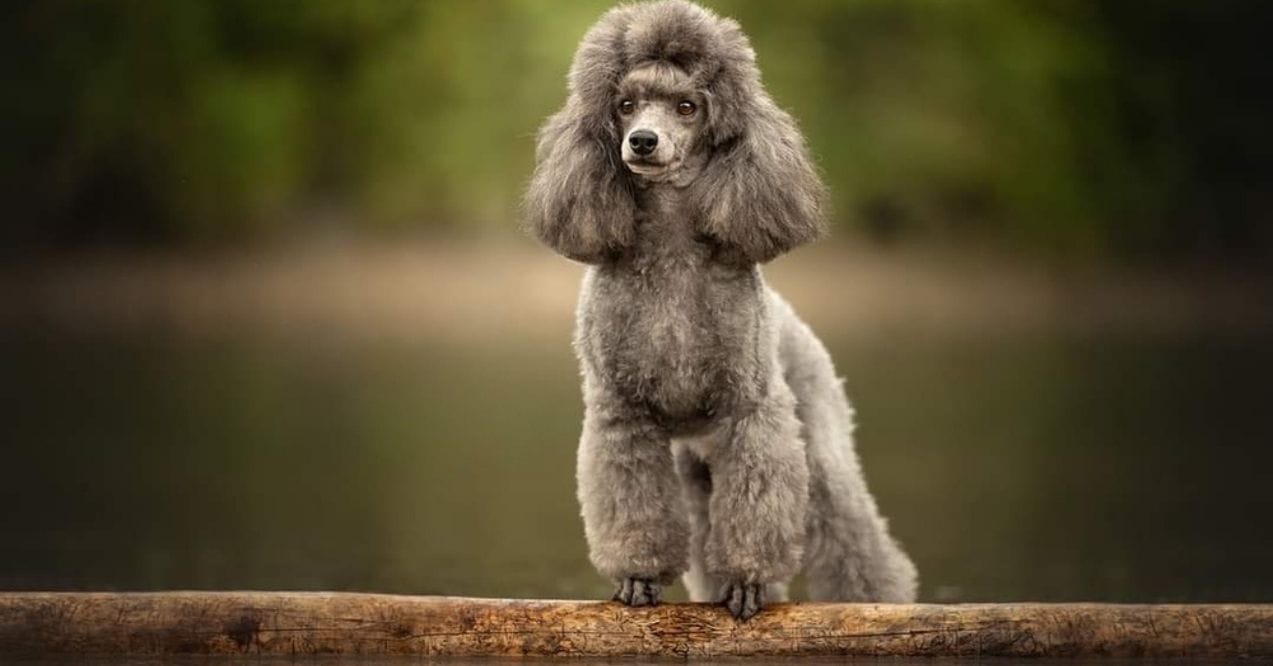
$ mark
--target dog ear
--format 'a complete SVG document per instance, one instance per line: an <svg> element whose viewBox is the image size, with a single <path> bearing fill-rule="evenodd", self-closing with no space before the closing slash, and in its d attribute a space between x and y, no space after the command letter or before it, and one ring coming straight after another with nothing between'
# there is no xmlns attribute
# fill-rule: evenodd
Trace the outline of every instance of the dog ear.
<svg viewBox="0 0 1273 666"><path fill-rule="evenodd" d="M628 5L609 11L583 38L569 74L569 96L565 106L548 120L539 132L535 168L524 202L526 226L543 242L570 259L596 264L629 248L635 237L636 200L634 183L620 156L620 129L615 115L614 96L623 67L623 33L634 9Z"/></svg>
<svg viewBox="0 0 1273 666"><path fill-rule="evenodd" d="M796 246L817 239L826 232L823 217L824 187L808 154L803 138L791 117L777 106L756 83L736 92L726 90L708 101L710 114L707 140L713 144L709 161L691 189L699 216L700 230L743 261L753 263L766 262Z"/></svg>
<svg viewBox="0 0 1273 666"><path fill-rule="evenodd" d="M526 225L543 242L568 258L587 263L597 263L620 252L632 243L635 233L635 197L630 177L620 158L618 132L609 118L593 118L590 111L583 110L577 96L572 96L563 109L549 119L539 133L536 168L525 198Z"/></svg>

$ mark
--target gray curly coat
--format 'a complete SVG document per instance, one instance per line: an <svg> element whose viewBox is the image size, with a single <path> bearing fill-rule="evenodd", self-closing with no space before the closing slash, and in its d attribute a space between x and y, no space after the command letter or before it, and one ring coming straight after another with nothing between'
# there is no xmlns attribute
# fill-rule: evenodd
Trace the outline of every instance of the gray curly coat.
<svg viewBox="0 0 1273 666"><path fill-rule="evenodd" d="M916 595L916 569L889 534L865 483L852 442L852 412L826 349L763 279L758 265L823 234L823 188L795 123L762 88L753 50L737 23L686 1L668 0L611 9L583 38L570 71L568 100L540 131L535 172L525 200L527 224L537 237L564 256L589 264L579 298L575 345L582 367L586 412L578 453L578 493L592 563L619 586L615 597L631 605L657 604L661 587L682 574L692 600L724 602L737 618L749 618L767 601L786 598L786 582L803 567L812 599L905 602Z"/></svg>

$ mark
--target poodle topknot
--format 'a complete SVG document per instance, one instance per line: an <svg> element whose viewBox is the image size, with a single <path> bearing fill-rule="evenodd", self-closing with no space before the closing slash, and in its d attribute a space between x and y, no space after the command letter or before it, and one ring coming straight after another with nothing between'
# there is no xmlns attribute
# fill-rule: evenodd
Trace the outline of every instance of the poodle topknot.
<svg viewBox="0 0 1273 666"><path fill-rule="evenodd" d="M773 102L761 84L753 50L738 24L684 0L666 0L611 9L583 38L570 71L567 103L540 129L537 164L525 201L527 225L540 240L565 256L587 264L577 312L575 346L582 367L585 415L578 453L578 492L592 563L618 586L617 599L634 606L658 603L661 588L682 575L693 601L722 601L737 618L748 619L768 601L785 599L787 581L803 567L812 599L903 602L916 597L916 569L889 534L865 483L852 442L852 412L824 346L763 279L758 265L823 234L823 187L793 119Z"/></svg>

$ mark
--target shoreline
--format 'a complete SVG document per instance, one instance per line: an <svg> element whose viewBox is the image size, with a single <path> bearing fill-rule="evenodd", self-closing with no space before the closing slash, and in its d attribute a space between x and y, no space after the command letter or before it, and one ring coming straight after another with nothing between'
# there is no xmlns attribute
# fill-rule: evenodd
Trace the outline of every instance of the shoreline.
<svg viewBox="0 0 1273 666"><path fill-rule="evenodd" d="M556 339L569 334L582 267L531 243L459 241L394 243L363 241L282 245L268 248L207 254L172 251L89 251L6 269L0 276L0 323L12 328L35 324L56 329L129 333L159 328L185 335L222 337L254 332L293 338L320 332L341 337L393 339L442 338L459 340ZM819 333L835 337L914 334L945 336L1007 336L1054 332L1068 334L1180 335L1201 332L1229 335L1265 335L1273 332L1273 284L1257 275L1184 270L1177 273L1125 268L1058 270L986 253L928 252L826 242L785 256L763 268L767 279Z"/></svg>

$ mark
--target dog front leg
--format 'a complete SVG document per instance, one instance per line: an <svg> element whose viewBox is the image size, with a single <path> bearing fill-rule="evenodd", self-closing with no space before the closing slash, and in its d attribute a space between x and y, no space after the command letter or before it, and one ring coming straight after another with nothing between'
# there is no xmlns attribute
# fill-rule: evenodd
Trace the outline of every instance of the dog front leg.
<svg viewBox="0 0 1273 666"><path fill-rule="evenodd" d="M577 460L578 492L591 561L598 571L616 582L618 589L614 598L632 606L658 604L662 585L668 585L687 569L689 532L669 440L650 420L639 415L601 415L591 408L585 419Z"/></svg>
<svg viewBox="0 0 1273 666"><path fill-rule="evenodd" d="M713 486L709 504L710 530L705 553L709 573L724 584L718 596L736 618L746 620L756 614L767 600L766 590L778 589L798 571L802 554L808 496L808 471L803 444L799 437L800 424L794 413L794 399L784 383L771 391L758 408L736 419L729 443L715 450L711 462Z"/></svg>

